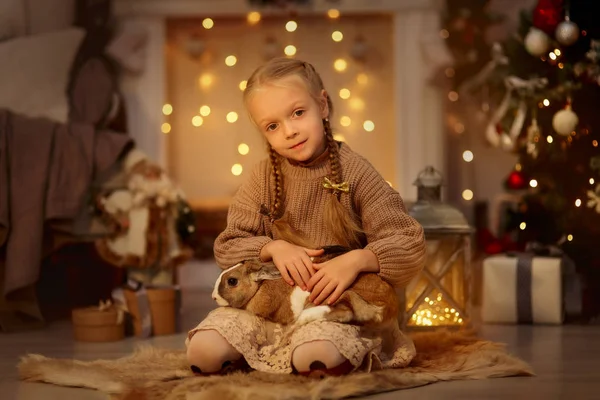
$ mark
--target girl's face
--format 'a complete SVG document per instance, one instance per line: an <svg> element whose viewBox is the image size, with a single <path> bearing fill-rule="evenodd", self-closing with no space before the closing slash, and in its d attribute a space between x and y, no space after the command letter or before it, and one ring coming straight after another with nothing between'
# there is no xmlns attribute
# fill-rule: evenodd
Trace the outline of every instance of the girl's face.
<svg viewBox="0 0 600 400"><path fill-rule="evenodd" d="M248 102L248 108L252 119L273 149L283 157L298 162L309 162L323 153L326 147L326 140L322 120L329 115L325 90L320 95L319 102L312 97L299 77L288 77L269 84L265 84L257 88Z"/></svg>

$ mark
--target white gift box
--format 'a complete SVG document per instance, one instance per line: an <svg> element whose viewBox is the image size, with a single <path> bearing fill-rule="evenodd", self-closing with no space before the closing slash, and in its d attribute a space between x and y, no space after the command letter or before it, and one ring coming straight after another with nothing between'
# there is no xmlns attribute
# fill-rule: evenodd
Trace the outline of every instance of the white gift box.
<svg viewBox="0 0 600 400"><path fill-rule="evenodd" d="M521 253L517 256L497 255L486 258L483 263L483 288L482 321L488 323L524 323L547 324L561 324L564 319L563 294L563 257L540 257Z"/></svg>

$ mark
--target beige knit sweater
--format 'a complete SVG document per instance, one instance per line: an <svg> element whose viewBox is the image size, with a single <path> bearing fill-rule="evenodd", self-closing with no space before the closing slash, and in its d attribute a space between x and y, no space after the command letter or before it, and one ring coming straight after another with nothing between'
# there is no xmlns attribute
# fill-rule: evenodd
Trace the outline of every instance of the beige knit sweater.
<svg viewBox="0 0 600 400"><path fill-rule="evenodd" d="M341 144L340 151L343 179L349 183L350 191L341 195L341 202L347 209L351 209L360 217L366 238L365 248L374 252L380 264L380 276L396 287L403 287L422 269L425 259L425 247L423 229L419 223L407 214L401 196L382 177L366 159L351 150L347 144ZM253 171L249 179L240 187L229 208L227 227L217 238L214 245L215 258L221 268L226 268L246 259L258 258L262 247L269 242L278 238L273 236L269 217L260 213L261 205L268 210L271 205L273 181L271 177L269 160L264 160ZM320 246L336 244L323 221L323 212L328 196L332 196L331 191L322 187L323 178L330 175L328 160L324 158L321 162L308 166L297 166L284 159L281 168L284 175L285 210L291 226Z"/></svg>

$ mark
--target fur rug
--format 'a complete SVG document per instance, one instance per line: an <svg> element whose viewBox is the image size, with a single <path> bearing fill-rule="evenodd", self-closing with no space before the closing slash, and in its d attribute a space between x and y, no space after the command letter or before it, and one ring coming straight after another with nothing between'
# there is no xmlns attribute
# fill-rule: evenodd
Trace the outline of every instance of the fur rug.
<svg viewBox="0 0 600 400"><path fill-rule="evenodd" d="M291 375L269 374L256 371L249 373L235 373L227 376L193 377L189 369L184 351L161 349L147 346L139 348L129 356L114 360L85 361L52 359L36 354L25 355L18 366L21 380L33 382L45 382L63 386L92 388L112 395L113 400L195 400L216 399L223 400L260 399L268 400L275 399L293 400L308 399L337 399L410 388L442 381L491 378L513 376L533 376L533 371L527 363L506 353L504 345L479 339L472 335L446 332L412 333L417 350L417 355L408 368L383 370L369 373L354 373L347 376L317 380Z"/></svg>

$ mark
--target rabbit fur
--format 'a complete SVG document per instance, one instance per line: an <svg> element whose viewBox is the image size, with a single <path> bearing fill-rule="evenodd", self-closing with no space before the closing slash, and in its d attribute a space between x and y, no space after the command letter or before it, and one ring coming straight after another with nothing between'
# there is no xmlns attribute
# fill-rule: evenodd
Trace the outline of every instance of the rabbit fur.
<svg viewBox="0 0 600 400"><path fill-rule="evenodd" d="M399 309L397 296L394 288L375 273L362 273L348 289L331 305L313 305L308 299L310 293L297 286L291 286L284 281L273 262L263 263L258 260L249 260L237 264L221 273L216 282L212 296L219 306L228 306L245 310L268 320L281 324L294 324L301 325L311 321L324 319L331 321L361 325L379 325L396 319ZM322 262L326 260L326 256L318 261Z"/></svg>

